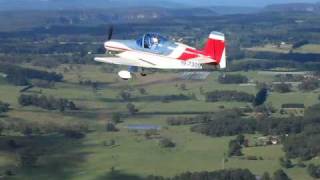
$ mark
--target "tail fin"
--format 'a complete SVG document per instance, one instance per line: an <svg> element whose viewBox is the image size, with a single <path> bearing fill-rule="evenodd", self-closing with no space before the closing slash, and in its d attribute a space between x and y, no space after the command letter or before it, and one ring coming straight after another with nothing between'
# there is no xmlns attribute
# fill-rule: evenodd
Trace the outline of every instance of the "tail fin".
<svg viewBox="0 0 320 180"><path fill-rule="evenodd" d="M211 32L209 36L208 40L203 50L204 53L214 59L217 64L219 64L220 68L222 69L226 68L226 60L225 35L219 32Z"/></svg>

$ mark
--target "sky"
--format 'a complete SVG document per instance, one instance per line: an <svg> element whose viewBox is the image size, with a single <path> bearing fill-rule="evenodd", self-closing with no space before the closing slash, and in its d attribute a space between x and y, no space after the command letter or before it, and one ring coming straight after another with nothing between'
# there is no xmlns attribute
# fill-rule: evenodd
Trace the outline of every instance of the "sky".
<svg viewBox="0 0 320 180"><path fill-rule="evenodd" d="M271 4L291 3L301 2L306 3L310 3L319 2L320 0L174 0L172 1L181 2L187 2L193 5L203 5L207 4L214 5L219 5L238 6L265 6Z"/></svg>
<svg viewBox="0 0 320 180"><path fill-rule="evenodd" d="M302 2L309 3L315 2L319 2L320 0L0 0L0 9L36 9L65 8L80 7L84 8L97 7L108 7L109 5L113 7L134 6L163 6L167 4L168 7L174 7L193 6L191 7L200 6L226 6L261 7L271 4Z"/></svg>

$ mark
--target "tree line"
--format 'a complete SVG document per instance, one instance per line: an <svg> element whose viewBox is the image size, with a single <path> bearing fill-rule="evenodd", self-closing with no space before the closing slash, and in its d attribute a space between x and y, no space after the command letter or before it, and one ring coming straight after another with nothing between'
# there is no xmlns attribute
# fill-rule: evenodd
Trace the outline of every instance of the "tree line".
<svg viewBox="0 0 320 180"><path fill-rule="evenodd" d="M230 90L216 90L218 91L207 92L205 96L207 102L227 101L232 101L249 102L253 102L255 98L255 96L251 94L245 92L241 92Z"/></svg>
<svg viewBox="0 0 320 180"><path fill-rule="evenodd" d="M8 82L17 85L28 85L30 84L29 79L39 79L49 81L53 81L58 82L62 81L63 77L61 74L58 74L54 72L50 72L32 69L9 64L4 64L0 63L0 72L1 72L7 75L6 78Z"/></svg>
<svg viewBox="0 0 320 180"><path fill-rule="evenodd" d="M262 59L266 59L279 60L277 59L285 60L296 61L300 63L313 62L315 62L320 59L320 54L312 53L293 53L291 52L286 54L286 53L267 52L260 52L254 51L256 52L250 51L246 51L245 54L245 56L249 58Z"/></svg>
<svg viewBox="0 0 320 180"><path fill-rule="evenodd" d="M221 170L209 172L208 171L196 172L186 172L175 176L170 178L167 178L159 176L149 176L143 180L254 180L258 179L250 170L246 169L228 169L226 170ZM274 172L272 176L267 172L265 172L261 177L260 175L259 179L264 180L290 180L289 176L281 169L279 169Z"/></svg>
<svg viewBox="0 0 320 180"><path fill-rule="evenodd" d="M248 78L246 76L239 74L227 74L223 75L220 75L218 78L218 82L222 84L237 84L248 83Z"/></svg>
<svg viewBox="0 0 320 180"><path fill-rule="evenodd" d="M222 170L210 172L205 171L201 172L193 172L195 173L190 172L186 172L171 178L167 178L156 176L150 176L146 179L149 180L229 180L233 179L242 180L256 180L256 178L254 174L247 169L232 169L228 170Z"/></svg>
<svg viewBox="0 0 320 180"><path fill-rule="evenodd" d="M18 101L20 105L25 106L34 106L42 108L48 110L58 110L62 112L66 110L78 110L78 109L74 102L67 99L57 98L51 96L49 97L42 95L41 96L37 95L29 95L23 94L19 96Z"/></svg>
<svg viewBox="0 0 320 180"><path fill-rule="evenodd" d="M210 136L216 137L227 136L232 136L238 134L247 133L251 134L255 133L256 129L256 122L255 120L250 118L234 117L227 116L223 117L224 115L219 116L221 117L215 116L211 117L211 120L207 123L200 124L192 126L191 129L192 132L196 132Z"/></svg>
<svg viewBox="0 0 320 180"><path fill-rule="evenodd" d="M5 102L0 101L0 114L3 113L8 112L10 108L10 105L7 103L3 103Z"/></svg>
<svg viewBox="0 0 320 180"><path fill-rule="evenodd" d="M229 65L228 69L231 71L241 71L260 70L268 70L279 67L288 68L292 68L300 70L311 71L315 71L320 69L320 62L301 62L285 60L278 60L280 59L272 60L261 59L257 60L242 60L232 61Z"/></svg>

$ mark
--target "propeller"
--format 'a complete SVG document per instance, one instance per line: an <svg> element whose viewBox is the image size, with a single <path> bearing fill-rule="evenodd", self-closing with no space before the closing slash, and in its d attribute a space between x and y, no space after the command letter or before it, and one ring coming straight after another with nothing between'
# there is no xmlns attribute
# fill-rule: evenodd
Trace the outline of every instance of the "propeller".
<svg viewBox="0 0 320 180"><path fill-rule="evenodd" d="M108 40L107 38L108 41L112 39L113 33L113 31L114 29L112 25L109 27L108 36Z"/></svg>

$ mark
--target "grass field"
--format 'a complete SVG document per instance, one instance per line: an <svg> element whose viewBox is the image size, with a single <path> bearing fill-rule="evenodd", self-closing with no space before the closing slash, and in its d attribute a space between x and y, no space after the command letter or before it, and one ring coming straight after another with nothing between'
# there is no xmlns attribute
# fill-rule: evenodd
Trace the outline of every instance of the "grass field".
<svg viewBox="0 0 320 180"><path fill-rule="evenodd" d="M284 53L288 53L292 50L293 53L312 53L316 54L320 53L320 45L318 44L307 44L295 49L292 48L292 45L283 45L279 46L272 44L265 44L267 45L254 47L248 48L245 49L251 51L263 52L267 52Z"/></svg>
<svg viewBox="0 0 320 180"><path fill-rule="evenodd" d="M217 82L218 73L212 73L206 81L191 81L177 80L177 74L173 73L163 74L159 73L127 82L118 80L115 74L104 73L99 66L80 66L65 73L65 82L56 84L55 88L49 89L34 88L32 91L73 100L82 109L79 114L51 112L31 107L22 107L18 105L17 100L21 87L12 86L0 79L0 99L11 104L13 109L7 114L9 118L14 118L29 122L35 122L44 124L52 122L63 125L80 122L88 123L92 131L84 139L76 140L56 135L41 136L30 139L17 135L13 138L26 143L31 142L44 149L44 153L39 160L39 168L17 169L17 174L10 179L46 179L50 180L61 179L93 180L110 179L108 174L112 168L123 174L123 179L137 179L151 174L169 177L187 171L217 170L223 168L222 161L227 150L229 141L232 137L213 138L190 132L190 126L168 127L166 123L167 117L178 115L182 115L186 112L213 112L219 110L219 106L223 105L228 108L247 106L247 103L229 102L208 103L204 101L204 97L200 92L200 86L206 92L216 90L237 90L254 94L258 91L255 86L222 85ZM114 133L107 133L104 128L112 112L126 112L126 102L119 101L118 95L120 91L132 87L136 90L132 91L133 97L156 96L186 94L195 94L196 99L187 101L176 101L165 103L156 100L133 102L140 111L140 115L126 119L118 125L120 132ZM283 156L282 146L275 146L244 148L245 156L253 155L264 158L261 160L253 161L237 158L229 158L225 163L225 168L247 168L258 175L266 171L271 173L280 168L278 159ZM172 149L164 149L159 147L157 139L146 139L143 132L130 132L125 127L130 124L152 124L161 125L160 136L170 138L178 145ZM315 92L305 93L296 91L288 94L271 93L267 103L271 103L278 108L283 103L299 103L303 102L308 106L319 102L317 98L319 94ZM1 169L16 167L18 161L14 152L9 152L5 149L0 149L0 165ZM248 76L251 81L273 82L273 74L261 74L254 72L236 72ZM295 167L287 171L294 180L311 179L307 174L305 169ZM104 84L95 91L89 86L78 85L80 79L98 81ZM147 95L142 95L135 89L142 87L146 89ZM115 140L116 144L111 147L103 145L111 140ZM182 91L177 86L183 83L186 85L186 90ZM5 143L7 137L0 137L0 142ZM65 67L61 66L58 70L62 72ZM320 160L314 160L317 164Z"/></svg>
<svg viewBox="0 0 320 180"><path fill-rule="evenodd" d="M309 44L305 45L299 48L294 50L294 52L303 53L313 53L317 54L320 53L320 44Z"/></svg>
<svg viewBox="0 0 320 180"><path fill-rule="evenodd" d="M283 45L279 46L274 44L267 44L263 46L259 46L250 48L246 48L247 50L252 51L258 51L267 52L284 53L289 53L292 47L291 45Z"/></svg>

